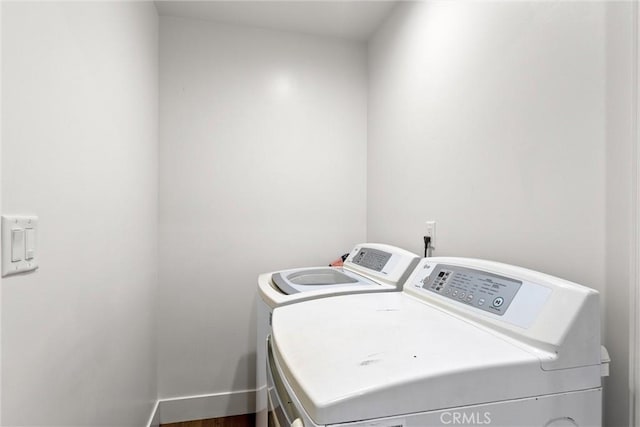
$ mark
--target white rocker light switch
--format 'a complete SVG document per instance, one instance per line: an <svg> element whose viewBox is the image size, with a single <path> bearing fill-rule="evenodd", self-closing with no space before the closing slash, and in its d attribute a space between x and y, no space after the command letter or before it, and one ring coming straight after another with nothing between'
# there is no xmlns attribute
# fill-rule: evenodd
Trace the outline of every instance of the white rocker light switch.
<svg viewBox="0 0 640 427"><path fill-rule="evenodd" d="M37 240L38 216L6 216L2 215L2 277L34 270L38 269Z"/></svg>

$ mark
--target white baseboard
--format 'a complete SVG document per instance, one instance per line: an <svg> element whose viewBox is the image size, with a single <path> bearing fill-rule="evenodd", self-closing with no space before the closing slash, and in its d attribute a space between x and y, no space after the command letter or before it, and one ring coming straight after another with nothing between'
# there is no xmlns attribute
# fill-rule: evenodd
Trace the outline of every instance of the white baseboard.
<svg viewBox="0 0 640 427"><path fill-rule="evenodd" d="M256 390L243 390L245 391L229 392L201 395L162 399L159 400L153 412L150 417L148 427L157 427L161 424L173 423L177 422L215 418L254 413L255 411Z"/></svg>
<svg viewBox="0 0 640 427"><path fill-rule="evenodd" d="M159 427L160 425L159 401L156 401L148 422L146 427Z"/></svg>

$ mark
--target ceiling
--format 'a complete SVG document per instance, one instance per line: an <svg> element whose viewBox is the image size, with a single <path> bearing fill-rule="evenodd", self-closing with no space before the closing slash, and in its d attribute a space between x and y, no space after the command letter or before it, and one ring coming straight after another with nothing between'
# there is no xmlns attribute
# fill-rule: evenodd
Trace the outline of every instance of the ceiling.
<svg viewBox="0 0 640 427"><path fill-rule="evenodd" d="M388 14L397 1L333 0L317 0L313 1L297 0L282 1L276 0L246 1L231 0L223 1L170 1L156 0L155 4L160 15L200 19L233 24L247 25L264 28L305 33L361 41L367 40Z"/></svg>

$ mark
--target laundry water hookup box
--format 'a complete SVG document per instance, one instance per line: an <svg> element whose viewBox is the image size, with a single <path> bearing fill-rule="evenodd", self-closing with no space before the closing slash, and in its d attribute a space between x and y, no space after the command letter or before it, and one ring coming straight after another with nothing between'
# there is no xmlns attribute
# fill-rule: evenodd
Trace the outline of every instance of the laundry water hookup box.
<svg viewBox="0 0 640 427"><path fill-rule="evenodd" d="M31 271L38 268L37 245L38 216L18 216L2 215L2 277L8 276L14 274Z"/></svg>

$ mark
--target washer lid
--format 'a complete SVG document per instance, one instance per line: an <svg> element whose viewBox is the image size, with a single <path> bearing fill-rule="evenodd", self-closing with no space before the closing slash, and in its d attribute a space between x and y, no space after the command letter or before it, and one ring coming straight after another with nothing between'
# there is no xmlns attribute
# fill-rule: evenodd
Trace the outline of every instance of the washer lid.
<svg viewBox="0 0 640 427"><path fill-rule="evenodd" d="M288 295L316 290L325 289L330 286L361 285L379 286L376 283L364 277L340 268L320 267L314 268L304 268L288 270L283 271L273 274L272 279L274 284L284 293Z"/></svg>
<svg viewBox="0 0 640 427"><path fill-rule="evenodd" d="M540 360L529 348L479 325L448 313L403 293L350 294L339 298L319 299L276 308L273 317L273 334L275 358L280 370L313 421L321 425L384 417L582 389L600 386L599 366L548 372L541 369Z"/></svg>

